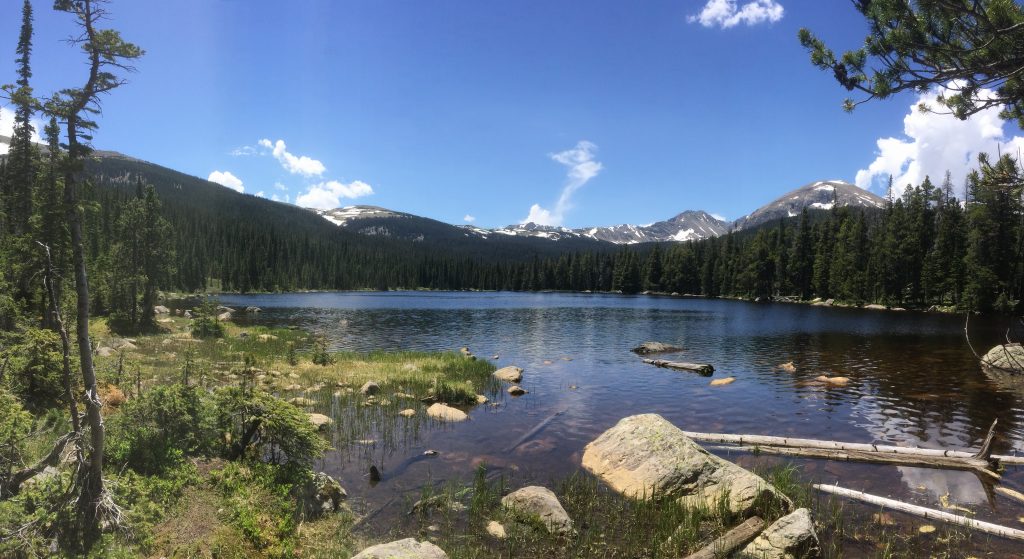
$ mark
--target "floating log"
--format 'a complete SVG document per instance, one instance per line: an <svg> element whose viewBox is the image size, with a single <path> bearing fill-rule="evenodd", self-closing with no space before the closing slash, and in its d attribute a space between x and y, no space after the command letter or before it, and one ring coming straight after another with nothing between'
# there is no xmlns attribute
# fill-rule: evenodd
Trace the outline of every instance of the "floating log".
<svg viewBox="0 0 1024 559"><path fill-rule="evenodd" d="M719 559L731 556L734 551L754 540L765 527L765 521L759 517L753 516L698 551L690 555L685 559Z"/></svg>
<svg viewBox="0 0 1024 559"><path fill-rule="evenodd" d="M643 362L657 367L666 368L677 370L695 372L704 376L711 376L714 371L714 367L709 364L703 364L679 362L674 362L663 360L643 359Z"/></svg>
<svg viewBox="0 0 1024 559"><path fill-rule="evenodd" d="M1004 487L996 487L995 490L998 493L1021 502L1024 503L1024 494L1016 490Z"/></svg>
<svg viewBox="0 0 1024 559"><path fill-rule="evenodd" d="M741 445L730 447L720 447L715 450L742 450L748 452L757 452L765 454L818 458L841 461L865 462L911 466L967 470L995 480L1002 479L998 473L990 469L989 463L982 459L968 457L964 458L956 457L930 456L855 450L840 450L816 448Z"/></svg>
<svg viewBox="0 0 1024 559"><path fill-rule="evenodd" d="M1024 541L1024 531L990 523L963 516L932 509L862 492L831 485L813 484L814 488L823 492L841 496L931 520L937 520L971 528L989 534L1020 541Z"/></svg>
<svg viewBox="0 0 1024 559"><path fill-rule="evenodd" d="M986 459L985 452L991 450L991 438L992 428L981 451L974 453L963 451L906 447L868 443L856 443L758 435L683 432L688 437L698 441L763 447L767 446L848 451L872 452L886 454L970 459L973 458ZM987 459L1003 464L1024 465L1024 457L1016 456L989 454Z"/></svg>

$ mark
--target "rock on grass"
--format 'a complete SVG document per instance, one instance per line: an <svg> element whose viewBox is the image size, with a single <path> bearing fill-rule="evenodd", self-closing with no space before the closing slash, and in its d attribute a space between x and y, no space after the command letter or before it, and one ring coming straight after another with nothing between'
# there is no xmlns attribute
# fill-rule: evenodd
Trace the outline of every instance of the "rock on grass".
<svg viewBox="0 0 1024 559"><path fill-rule="evenodd" d="M554 493L549 489L538 486L529 486L520 489L502 498L502 505L508 509L524 514L537 517L550 533L562 535L570 535L574 533L573 523Z"/></svg>
<svg viewBox="0 0 1024 559"><path fill-rule="evenodd" d="M447 559L448 555L440 548L429 542L420 542L412 538L376 545L365 549L351 559Z"/></svg>

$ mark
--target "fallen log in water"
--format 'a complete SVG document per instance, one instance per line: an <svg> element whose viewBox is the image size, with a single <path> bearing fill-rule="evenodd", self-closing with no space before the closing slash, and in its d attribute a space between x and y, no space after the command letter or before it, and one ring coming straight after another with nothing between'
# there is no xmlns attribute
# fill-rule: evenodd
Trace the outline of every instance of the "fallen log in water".
<svg viewBox="0 0 1024 559"><path fill-rule="evenodd" d="M527 441L535 436L546 427L552 421L557 417L565 413L566 410L560 410L547 417L526 433L511 445L505 449L504 453L510 453Z"/></svg>
<svg viewBox="0 0 1024 559"><path fill-rule="evenodd" d="M991 469L989 463L982 459L969 457L965 458L955 457L929 456L854 450L841 450L814 448L740 445L729 447L719 447L714 450L741 450L746 452L825 459L841 461L864 462L910 466L966 470L997 480L1002 477Z"/></svg>
<svg viewBox="0 0 1024 559"><path fill-rule="evenodd" d="M726 533L698 551L690 555L685 559L718 559L728 557L736 550L752 541L765 528L765 521L759 517L755 516L748 519L740 525L733 528Z"/></svg>
<svg viewBox="0 0 1024 559"><path fill-rule="evenodd" d="M1024 531L994 524L959 515L944 512L862 492L830 485L814 484L814 488L820 491L853 499L901 512L932 520L937 520L967 527L990 534L1020 541L1024 541Z"/></svg>
<svg viewBox="0 0 1024 559"><path fill-rule="evenodd" d="M1024 465L1024 457L990 454L992 432L997 423L993 422L993 426L980 451L976 453L963 451L906 447L867 443L858 443L757 435L684 432L687 437L699 441L762 447L782 447L844 451L854 451L911 456L941 457L959 459L979 458L1004 464Z"/></svg>
<svg viewBox="0 0 1024 559"><path fill-rule="evenodd" d="M714 367L709 364L705 364L678 362L674 362L663 360L643 359L644 363L659 367L685 371L695 372L704 376L711 376L714 371Z"/></svg>

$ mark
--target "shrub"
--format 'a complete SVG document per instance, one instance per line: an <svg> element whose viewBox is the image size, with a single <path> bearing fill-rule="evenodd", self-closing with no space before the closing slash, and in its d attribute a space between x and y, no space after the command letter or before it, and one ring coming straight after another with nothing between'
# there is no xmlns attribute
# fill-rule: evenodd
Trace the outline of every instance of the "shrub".
<svg viewBox="0 0 1024 559"><path fill-rule="evenodd" d="M199 339L216 338L220 338L224 336L224 330L223 326L217 319L217 301L214 299L206 299L194 312L194 316L191 326L191 333L193 337Z"/></svg>
<svg viewBox="0 0 1024 559"><path fill-rule="evenodd" d="M334 361L333 356L328 351L326 341L319 337L313 344L312 353L312 363L324 366L331 365Z"/></svg>
<svg viewBox="0 0 1024 559"><path fill-rule="evenodd" d="M216 448L217 432L214 427L214 415L211 398L199 388L176 385L155 387L140 397L128 400L120 408L119 412L110 418L110 434L107 445L107 459L113 464L125 464L137 472L145 474L156 474L178 465L185 456L205 455L211 452Z"/></svg>
<svg viewBox="0 0 1024 559"><path fill-rule="evenodd" d="M232 459L249 455L280 465L293 467L288 471L297 473L309 468L314 460L322 456L329 446L309 420L307 414L296 407L261 390L247 390L237 387L223 387L216 392L217 425L227 438L226 455Z"/></svg>
<svg viewBox="0 0 1024 559"><path fill-rule="evenodd" d="M15 396L5 390L0 389L0 499L4 496L4 488L12 473L23 466L22 457L25 439L30 431L32 424L32 416L23 409L21 404Z"/></svg>
<svg viewBox="0 0 1024 559"><path fill-rule="evenodd" d="M32 408L41 409L62 404L64 391L62 376L63 368L61 342L59 336L51 330L28 328L21 336L21 343L14 348L13 355L9 366L11 370L9 374L11 390Z"/></svg>

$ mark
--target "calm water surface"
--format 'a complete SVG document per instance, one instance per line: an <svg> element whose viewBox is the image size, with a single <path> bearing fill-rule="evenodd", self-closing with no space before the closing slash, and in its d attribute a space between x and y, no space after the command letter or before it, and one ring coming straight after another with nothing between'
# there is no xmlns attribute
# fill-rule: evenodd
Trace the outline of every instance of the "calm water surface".
<svg viewBox="0 0 1024 559"><path fill-rule="evenodd" d="M583 447L625 415L659 413L684 430L773 435L957 449L977 448L994 419L999 419L996 453L1024 455L1024 388L985 376L963 338L963 317L686 298L569 294L395 292L288 294L222 297L222 303L237 306L257 305L265 311L251 320L271 326L296 325L325 336L336 350L454 350L467 345L480 357L500 356L494 364L523 366L525 397L496 395L498 405L471 409L471 422L426 428L397 448L344 448L329 455L321 466L338 477L365 510L402 509L424 482L470 478L478 463L495 464L515 477L513 484L548 483L578 471ZM972 473L798 459L805 479L841 485L937 508L941 497L975 511L978 517L1019 528L1024 506L990 494ZM716 378L735 376L734 384L712 388L707 378L644 365L629 349L648 339L684 346L678 360L713 363ZM972 340L981 352L1004 337L1007 323L993 320L972 325ZM438 458L414 463L393 478L387 478L388 468L429 448L440 451ZM562 411L535 437L513 450L510 446L539 422ZM812 380L822 374L851 377L848 386L826 388ZM370 462L383 466L385 481L371 487L364 474ZM1024 468L1011 468L1004 477L1011 488L1024 486ZM727 458L745 465L769 459L735 453ZM798 366L795 375L778 370L776 366L791 360Z"/></svg>

